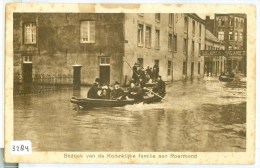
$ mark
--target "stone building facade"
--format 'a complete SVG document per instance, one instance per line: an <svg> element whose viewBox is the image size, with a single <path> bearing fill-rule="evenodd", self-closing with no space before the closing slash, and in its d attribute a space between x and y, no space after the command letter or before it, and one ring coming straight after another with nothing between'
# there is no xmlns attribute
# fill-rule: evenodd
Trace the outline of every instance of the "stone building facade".
<svg viewBox="0 0 260 168"><path fill-rule="evenodd" d="M101 13L97 14L93 13L15 13L14 16L14 73L26 75L43 74L73 74L73 65L82 65L81 74L81 80L82 84L91 84L96 77L100 77L103 82L110 83L118 81L123 84L127 84L131 78L132 74L131 66L137 61L145 68L153 65L158 61L160 68L160 74L164 80L168 81L184 79L182 77L195 78L204 74L204 58L200 56L200 50L204 49L205 37L205 26L204 21L195 14L143 13L134 13L130 14L124 13Z"/></svg>

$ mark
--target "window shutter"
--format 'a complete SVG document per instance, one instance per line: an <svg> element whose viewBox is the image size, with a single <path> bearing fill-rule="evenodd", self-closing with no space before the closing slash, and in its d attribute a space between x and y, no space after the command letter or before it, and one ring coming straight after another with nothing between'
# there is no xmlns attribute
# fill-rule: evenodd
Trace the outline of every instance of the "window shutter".
<svg viewBox="0 0 260 168"><path fill-rule="evenodd" d="M95 43L95 21L90 21L90 40L89 41L93 43Z"/></svg>

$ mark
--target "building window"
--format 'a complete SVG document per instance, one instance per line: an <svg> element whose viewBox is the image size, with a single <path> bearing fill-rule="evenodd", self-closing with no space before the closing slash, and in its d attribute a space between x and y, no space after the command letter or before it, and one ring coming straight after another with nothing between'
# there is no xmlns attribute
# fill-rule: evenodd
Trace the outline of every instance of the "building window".
<svg viewBox="0 0 260 168"><path fill-rule="evenodd" d="M173 38L173 51L176 52L177 52L177 35L174 35Z"/></svg>
<svg viewBox="0 0 260 168"><path fill-rule="evenodd" d="M221 20L221 26L225 26L225 20L223 20L225 19Z"/></svg>
<svg viewBox="0 0 260 168"><path fill-rule="evenodd" d="M186 54L187 52L187 39L184 38L183 45L183 53Z"/></svg>
<svg viewBox="0 0 260 168"><path fill-rule="evenodd" d="M192 24L192 34L195 35L195 21L193 19Z"/></svg>
<svg viewBox="0 0 260 168"><path fill-rule="evenodd" d="M238 27L238 18L236 18L235 21L235 27Z"/></svg>
<svg viewBox="0 0 260 168"><path fill-rule="evenodd" d="M155 46L158 50L160 47L160 30L158 29L155 30L156 36L155 42Z"/></svg>
<svg viewBox="0 0 260 168"><path fill-rule="evenodd" d="M183 75L187 74L186 73L186 61L183 61Z"/></svg>
<svg viewBox="0 0 260 168"><path fill-rule="evenodd" d="M32 63L32 56L23 56L23 63Z"/></svg>
<svg viewBox="0 0 260 168"><path fill-rule="evenodd" d="M218 19L218 26L221 26L221 19Z"/></svg>
<svg viewBox="0 0 260 168"><path fill-rule="evenodd" d="M233 39L233 32L229 32L229 40L232 41Z"/></svg>
<svg viewBox="0 0 260 168"><path fill-rule="evenodd" d="M199 26L199 37L201 37L202 33L201 23Z"/></svg>
<svg viewBox="0 0 260 168"><path fill-rule="evenodd" d="M234 19L232 18L230 18L230 23L229 24L230 26L234 26Z"/></svg>
<svg viewBox="0 0 260 168"><path fill-rule="evenodd" d="M83 43L95 43L95 21L81 21L80 32L80 42Z"/></svg>
<svg viewBox="0 0 260 168"><path fill-rule="evenodd" d="M239 41L243 41L243 33L239 33Z"/></svg>
<svg viewBox="0 0 260 168"><path fill-rule="evenodd" d="M144 27L142 24L138 24L138 42L137 40L138 46L143 46L144 41L143 38L144 32L143 34L144 30L143 31Z"/></svg>
<svg viewBox="0 0 260 168"><path fill-rule="evenodd" d="M168 61L167 75L170 76L172 71L172 61Z"/></svg>
<svg viewBox="0 0 260 168"><path fill-rule="evenodd" d="M234 36L234 40L237 41L238 39L238 32L235 32Z"/></svg>
<svg viewBox="0 0 260 168"><path fill-rule="evenodd" d="M187 32L188 28L188 17L185 16L184 21L184 28L185 30L183 31Z"/></svg>
<svg viewBox="0 0 260 168"><path fill-rule="evenodd" d="M143 67L143 58L137 58L137 63L141 66L139 67Z"/></svg>
<svg viewBox="0 0 260 168"><path fill-rule="evenodd" d="M169 22L168 22L170 27L174 26L173 25L174 19L174 14L169 14Z"/></svg>
<svg viewBox="0 0 260 168"><path fill-rule="evenodd" d="M198 74L200 74L200 62L198 62Z"/></svg>
<svg viewBox="0 0 260 168"><path fill-rule="evenodd" d="M242 18L241 23L241 28L245 27L244 26L244 20Z"/></svg>
<svg viewBox="0 0 260 168"><path fill-rule="evenodd" d="M160 13L156 13L155 16L155 20L158 22L160 22Z"/></svg>
<svg viewBox="0 0 260 168"><path fill-rule="evenodd" d="M199 43L198 48L199 55L198 53L199 57L201 54L201 43Z"/></svg>
<svg viewBox="0 0 260 168"><path fill-rule="evenodd" d="M101 65L105 66L110 65L110 57L100 57L100 65L103 66Z"/></svg>
<svg viewBox="0 0 260 168"><path fill-rule="evenodd" d="M24 43L27 44L36 44L36 24L34 23L25 23L24 26Z"/></svg>
<svg viewBox="0 0 260 168"><path fill-rule="evenodd" d="M232 50L232 46L230 46L229 45L228 50Z"/></svg>
<svg viewBox="0 0 260 168"><path fill-rule="evenodd" d="M146 26L145 37L145 47L147 48L151 48L151 27L150 26Z"/></svg>
<svg viewBox="0 0 260 168"><path fill-rule="evenodd" d="M224 39L224 33L225 32L221 31L219 32L218 33L218 39L223 41Z"/></svg>
<svg viewBox="0 0 260 168"><path fill-rule="evenodd" d="M168 40L168 50L171 51L172 51L173 43L173 37L172 33L169 33L168 37L169 35Z"/></svg>
<svg viewBox="0 0 260 168"><path fill-rule="evenodd" d="M193 40L192 42L192 48L191 55L194 55L194 50L195 46L193 45L195 45Z"/></svg>

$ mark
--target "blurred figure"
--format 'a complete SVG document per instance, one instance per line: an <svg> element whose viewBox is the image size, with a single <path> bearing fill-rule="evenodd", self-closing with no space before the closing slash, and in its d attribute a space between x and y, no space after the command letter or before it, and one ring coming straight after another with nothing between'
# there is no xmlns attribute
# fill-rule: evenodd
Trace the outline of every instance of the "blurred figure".
<svg viewBox="0 0 260 168"><path fill-rule="evenodd" d="M124 91L123 90L120 86L119 84L120 84L117 80L114 84L114 88L111 92L111 99L116 100L122 99L123 95L124 95Z"/></svg>
<svg viewBox="0 0 260 168"><path fill-rule="evenodd" d="M98 91L102 89L99 88L100 80L101 79L97 78L96 77L95 82L91 87L88 92L87 95L88 98L98 99L101 98L98 92Z"/></svg>

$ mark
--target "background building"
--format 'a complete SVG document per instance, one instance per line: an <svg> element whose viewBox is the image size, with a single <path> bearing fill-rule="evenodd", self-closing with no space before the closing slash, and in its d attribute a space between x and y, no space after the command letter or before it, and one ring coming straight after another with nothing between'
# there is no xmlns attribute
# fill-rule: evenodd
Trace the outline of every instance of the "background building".
<svg viewBox="0 0 260 168"><path fill-rule="evenodd" d="M103 82L108 83L119 81L123 84L127 84L131 79L132 73L131 66L137 61L142 67L152 66L157 62L160 68L160 74L165 81L180 80L184 78L193 78L204 74L204 58L200 56L200 50L204 49L205 37L205 26L204 21L195 14L151 13L128 14L120 13L113 14L79 13L14 13L14 74L20 74L28 81L33 80L32 76L39 74L53 75L54 74L73 74L73 65L78 65L82 66L81 73L81 82L84 84L89 84L93 82L96 77L100 77Z"/></svg>
<svg viewBox="0 0 260 168"><path fill-rule="evenodd" d="M215 34L218 38L218 39L222 41L225 47L225 50L242 50L246 51L247 49L246 45L247 39L247 31L246 27L247 23L246 15L245 14L233 13L229 13L227 14L215 14L215 18L213 19L208 18L210 17L206 17L206 23L207 29L208 29ZM227 58L227 67L229 72L230 72L234 70L246 74L246 56L242 57L242 56L231 56Z"/></svg>
<svg viewBox="0 0 260 168"><path fill-rule="evenodd" d="M224 72L226 67L225 66L226 62L226 58L223 54L223 56L205 56L205 63L204 70L206 74L207 75L211 74L212 75L220 75L220 73ZM225 47L219 39L213 35L210 31L206 29L205 47L205 50L224 50L225 48Z"/></svg>

